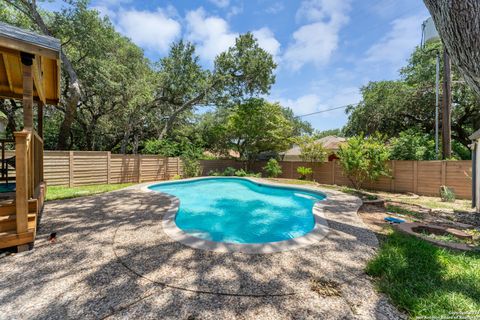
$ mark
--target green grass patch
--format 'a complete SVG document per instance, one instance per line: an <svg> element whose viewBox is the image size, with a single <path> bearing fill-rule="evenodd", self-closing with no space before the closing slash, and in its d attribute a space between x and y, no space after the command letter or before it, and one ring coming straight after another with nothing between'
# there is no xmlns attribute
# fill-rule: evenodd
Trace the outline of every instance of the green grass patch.
<svg viewBox="0 0 480 320"><path fill-rule="evenodd" d="M412 317L429 317L436 318L460 315L479 315L480 305L480 253L462 253L436 247L423 240L396 232L392 232L382 244L381 248L376 257L368 263L366 270L368 274L377 278L377 284L380 291L386 293L399 308L404 310Z"/></svg>
<svg viewBox="0 0 480 320"><path fill-rule="evenodd" d="M386 208L387 212L390 212L403 215L421 219L423 215L421 213L409 210L398 206L392 205L388 204L390 205L386 205Z"/></svg>
<svg viewBox="0 0 480 320"><path fill-rule="evenodd" d="M275 182L288 184L301 185L315 185L317 184L313 181L305 180L293 179L275 178L265 178L268 180Z"/></svg>
<svg viewBox="0 0 480 320"><path fill-rule="evenodd" d="M123 184L109 184L93 185L72 187L58 186L51 186L47 187L46 201L65 199L73 198L92 195L116 190L127 187L133 185L133 183L125 183Z"/></svg>

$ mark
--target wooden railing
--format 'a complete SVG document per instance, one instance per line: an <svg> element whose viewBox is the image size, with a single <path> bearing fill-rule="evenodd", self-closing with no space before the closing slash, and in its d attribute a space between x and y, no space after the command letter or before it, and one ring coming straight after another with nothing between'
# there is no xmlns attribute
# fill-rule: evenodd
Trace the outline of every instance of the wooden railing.
<svg viewBox="0 0 480 320"><path fill-rule="evenodd" d="M34 130L30 131L24 129L23 131L15 132L15 157L16 183L16 211L17 233L23 233L28 231L28 200L34 198L39 191L40 186L43 180L43 141Z"/></svg>

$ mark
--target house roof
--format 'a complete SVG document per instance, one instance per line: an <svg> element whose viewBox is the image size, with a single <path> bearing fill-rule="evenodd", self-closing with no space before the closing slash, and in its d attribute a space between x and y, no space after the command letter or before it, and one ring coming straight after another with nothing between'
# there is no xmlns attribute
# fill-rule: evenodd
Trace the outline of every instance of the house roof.
<svg viewBox="0 0 480 320"><path fill-rule="evenodd" d="M477 130L477 131L473 133L470 137L471 140L479 140L480 138L480 130Z"/></svg>
<svg viewBox="0 0 480 320"><path fill-rule="evenodd" d="M340 147L340 145L347 141L346 140L346 139L342 137L332 136L327 136L322 138L315 141L315 143L321 143L325 149L332 151L338 151ZM301 151L299 146L296 145L282 154L292 156L296 156L301 154Z"/></svg>

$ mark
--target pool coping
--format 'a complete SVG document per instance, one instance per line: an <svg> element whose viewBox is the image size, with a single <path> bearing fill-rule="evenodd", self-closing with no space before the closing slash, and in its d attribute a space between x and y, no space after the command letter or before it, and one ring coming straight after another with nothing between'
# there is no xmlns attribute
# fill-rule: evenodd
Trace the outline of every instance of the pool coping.
<svg viewBox="0 0 480 320"><path fill-rule="evenodd" d="M145 192L159 193L163 196L169 199L171 203L163 217L162 222L162 226L164 231L171 239L189 247L196 249L218 252L236 252L248 254L263 254L281 252L298 249L310 246L316 243L326 237L330 230L327 222L325 218L325 207L334 205L339 192L331 192L312 186L300 186L273 182L259 178L241 177L227 177L200 177L184 179L176 181L172 180L143 184L140 189ZM197 181L206 179L233 179L246 180L254 183L272 187L277 187L310 192L320 193L326 196L326 199L317 201L312 209L315 221L315 225L312 231L303 236L287 240L280 241L261 244L241 244L216 242L199 238L185 232L176 225L175 218L179 207L180 201L177 197L161 192L156 191L149 189L150 186L179 182Z"/></svg>

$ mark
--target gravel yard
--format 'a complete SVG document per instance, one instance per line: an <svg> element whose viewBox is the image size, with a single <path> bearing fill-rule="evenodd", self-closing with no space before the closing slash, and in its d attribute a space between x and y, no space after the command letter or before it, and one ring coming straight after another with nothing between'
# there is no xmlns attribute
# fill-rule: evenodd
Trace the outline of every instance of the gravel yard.
<svg viewBox="0 0 480 320"><path fill-rule="evenodd" d="M95 196L46 203L34 250L0 258L0 272L2 279L0 286L0 319L54 319L77 318L95 319L112 318L238 319L289 319L293 318L364 319L393 319L403 317L386 299L375 291L364 271L367 261L373 256L378 245L377 239L357 215L359 199L334 191L329 191L339 200L337 205L325 206L325 217L330 228L328 235L316 244L302 249L263 255L253 254L212 252L187 247L169 238L162 230L162 217L171 204L168 198L141 190L141 185ZM53 245L46 239L51 232L57 232L58 241Z"/></svg>

